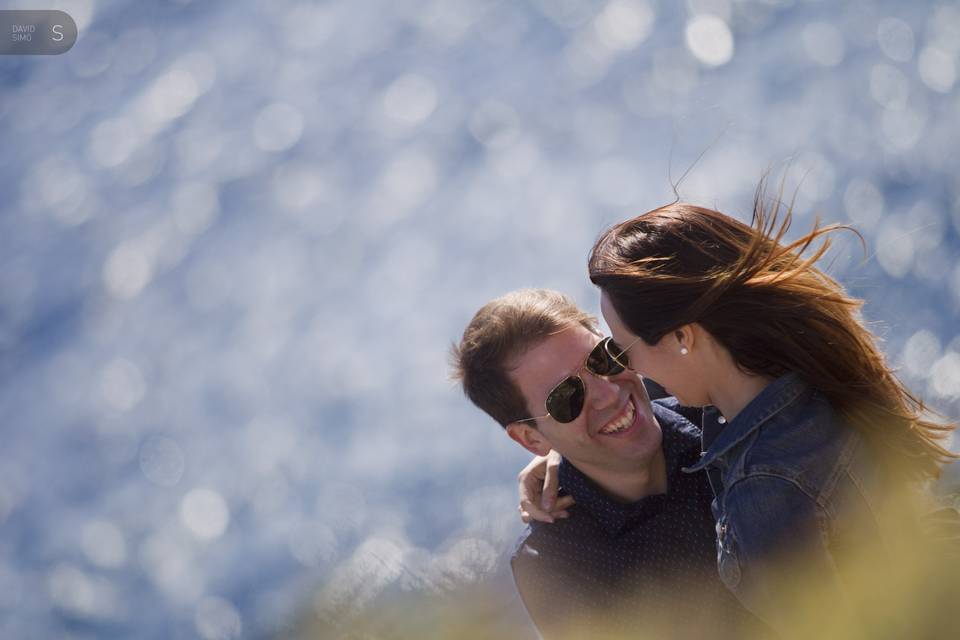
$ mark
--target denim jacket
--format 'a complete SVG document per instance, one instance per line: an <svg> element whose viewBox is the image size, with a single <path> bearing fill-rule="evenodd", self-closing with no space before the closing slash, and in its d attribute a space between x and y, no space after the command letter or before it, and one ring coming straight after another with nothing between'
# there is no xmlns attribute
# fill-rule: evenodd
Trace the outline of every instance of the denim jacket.
<svg viewBox="0 0 960 640"><path fill-rule="evenodd" d="M837 414L824 397L792 372L773 381L727 425L714 407L703 409L704 451L699 462L683 471L706 470L715 495L712 506L716 520L718 567L721 579L748 609L783 635L790 636L791 626L785 621L819 614L816 610L802 611L797 574L776 560L788 552L802 552L804 575L815 578L815 586L804 581L807 595L812 587L822 602L834 606L844 601L841 575L844 549L860 549L868 541L884 548L877 515L884 490L881 466L861 435Z"/></svg>

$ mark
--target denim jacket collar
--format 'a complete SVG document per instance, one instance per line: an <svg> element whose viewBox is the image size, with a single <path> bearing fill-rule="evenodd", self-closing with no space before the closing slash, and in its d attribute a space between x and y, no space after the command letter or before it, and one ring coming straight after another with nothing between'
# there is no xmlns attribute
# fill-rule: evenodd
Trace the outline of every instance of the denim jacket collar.
<svg viewBox="0 0 960 640"><path fill-rule="evenodd" d="M701 455L701 460L683 471L690 473L698 471L709 465L755 431L763 424L809 390L808 385L794 372L789 372L775 380L762 390L736 417L724 427Z"/></svg>

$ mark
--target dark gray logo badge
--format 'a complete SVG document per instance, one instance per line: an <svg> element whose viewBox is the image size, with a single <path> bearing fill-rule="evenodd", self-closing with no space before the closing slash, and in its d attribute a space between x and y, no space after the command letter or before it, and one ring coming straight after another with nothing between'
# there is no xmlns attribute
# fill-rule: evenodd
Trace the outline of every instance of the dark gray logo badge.
<svg viewBox="0 0 960 640"><path fill-rule="evenodd" d="M78 31L75 21L65 12L56 10L0 10L0 55L56 55L68 51L76 42Z"/></svg>

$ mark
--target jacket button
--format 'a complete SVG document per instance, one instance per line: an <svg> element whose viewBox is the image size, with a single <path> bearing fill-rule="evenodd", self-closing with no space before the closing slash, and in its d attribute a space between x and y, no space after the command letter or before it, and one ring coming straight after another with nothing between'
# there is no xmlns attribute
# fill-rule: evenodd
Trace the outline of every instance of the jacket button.
<svg viewBox="0 0 960 640"><path fill-rule="evenodd" d="M737 556L726 551L721 558L719 564L720 575L721 579L728 588L733 589L739 585L741 578L741 572Z"/></svg>

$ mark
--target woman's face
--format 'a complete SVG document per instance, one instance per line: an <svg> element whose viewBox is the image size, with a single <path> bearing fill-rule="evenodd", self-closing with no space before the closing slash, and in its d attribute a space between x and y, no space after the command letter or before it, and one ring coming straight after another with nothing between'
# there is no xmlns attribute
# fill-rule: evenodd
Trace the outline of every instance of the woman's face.
<svg viewBox="0 0 960 640"><path fill-rule="evenodd" d="M699 381L700 377L693 363L694 359L689 352L685 355L681 353L682 344L675 334L667 334L658 343L651 345L640 339L628 329L613 306L606 292L601 292L601 311L614 339L621 347L626 348L630 366L642 376L657 382L671 395L677 398L682 405L691 406L702 406L710 403Z"/></svg>

